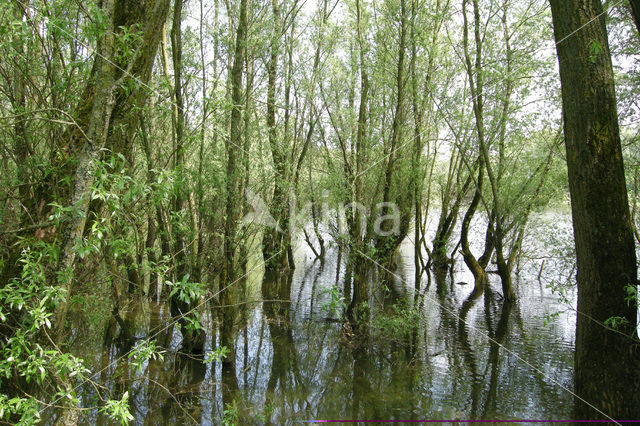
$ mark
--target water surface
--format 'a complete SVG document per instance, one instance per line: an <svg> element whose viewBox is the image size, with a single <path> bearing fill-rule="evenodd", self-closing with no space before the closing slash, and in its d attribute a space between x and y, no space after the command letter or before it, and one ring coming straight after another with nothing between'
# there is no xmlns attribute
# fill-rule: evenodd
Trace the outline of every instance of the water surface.
<svg viewBox="0 0 640 426"><path fill-rule="evenodd" d="M163 359L151 360L137 370L129 363L128 346L117 342L117 327L113 324L104 342L81 345L77 350L93 367L96 382L106 384L113 398L129 392L134 424L219 424L225 421L241 424L291 424L300 419L569 419L573 408L572 388L575 313L551 289L556 282L571 278L570 263L548 239L548 220L542 215L533 223L537 232L527 236L526 250L515 280L517 303L503 304L498 277L492 274L490 285L483 294L474 294L470 275L461 261L457 262L452 276L424 279L417 294L413 280L412 245L408 239L400 251L398 270L391 274L373 268L368 278L374 291L370 292L371 320L365 337L348 326L333 309L331 287L337 284L340 296L344 296L346 254L333 247L328 250L324 263L313 259L312 252L300 243L295 273L265 280L257 273L238 283L235 322L235 368L215 361L206 363L180 351L180 332L173 327L159 333L155 342L164 352ZM166 304L149 302L130 306L127 318L140 341L162 329L172 320ZM215 309L203 311L208 353L221 345ZM85 385L80 388L83 406L99 406L94 386ZM96 410L82 412L85 424L109 424L109 420ZM554 225L554 235L570 232L570 226L561 229ZM570 291L563 296L572 304L575 296Z"/></svg>

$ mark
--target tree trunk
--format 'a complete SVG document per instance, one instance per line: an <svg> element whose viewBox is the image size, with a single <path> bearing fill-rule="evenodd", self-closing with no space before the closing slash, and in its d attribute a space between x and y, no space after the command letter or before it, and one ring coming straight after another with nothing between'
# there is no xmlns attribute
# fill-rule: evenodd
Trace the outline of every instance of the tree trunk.
<svg viewBox="0 0 640 426"><path fill-rule="evenodd" d="M498 275L500 276L503 292L503 296L506 301L513 301L515 298L515 291L514 293L511 274L512 268L508 263L504 256L503 237L496 237L496 255Z"/></svg>
<svg viewBox="0 0 640 426"><path fill-rule="evenodd" d="M449 266L450 260L447 251L447 245L457 222L461 204L473 180L473 175L469 174L461 188L459 188L454 202L452 206L450 205L452 188L452 183L453 175L450 173L443 197L441 211L435 236L432 243L431 259L434 271L439 272L446 271ZM450 161L450 168L455 167L455 173L459 175L461 172L461 166L453 166L453 161Z"/></svg>
<svg viewBox="0 0 640 426"><path fill-rule="evenodd" d="M488 278L483 266L478 261L471 251L468 238L470 223L477 209L481 199L482 193L482 189L484 178L484 166L482 156L480 156L478 160L480 164L477 177L475 193L462 221L460 241L462 255L465 263L474 276L474 285L476 289L483 288L488 283Z"/></svg>
<svg viewBox="0 0 640 426"><path fill-rule="evenodd" d="M171 1L167 0L148 1L132 0L120 0L116 2L115 20L114 27L117 33L121 33L123 28L133 32L137 31L141 32L141 42L132 46L125 46L125 48L136 49L137 53L131 64L116 62L117 67L115 71L116 78L133 78L137 80L132 90L121 88L117 89L115 103L107 146L114 152L123 154L131 165L133 158L133 146L134 134L138 126L139 114L135 114L136 108L142 108L148 97L149 89L147 85L150 79L157 51L163 32L161 31L169 13Z"/></svg>
<svg viewBox="0 0 640 426"><path fill-rule="evenodd" d="M278 138L276 123L276 78L282 31L280 20L280 12L278 0L272 0L272 10L274 22L274 26L272 31L270 59L268 64L267 107L267 117L268 139L274 166L274 187L270 213L281 229L265 229L263 240L263 254L265 262L265 269L272 274L283 270L289 269L288 258L288 247L290 243L289 230L289 205L287 197L288 180L286 148L282 139Z"/></svg>
<svg viewBox="0 0 640 426"><path fill-rule="evenodd" d="M182 32L181 28L183 0L176 0L174 6L173 23L171 31L171 38L174 74L174 87L173 91L176 109L175 130L176 151L175 156L175 167L179 180L175 190L172 209L180 215L185 212L185 183L182 179L186 174L184 170L185 162L184 129L185 122L184 103L182 92ZM183 339L182 346L187 353L201 354L204 350L205 336L203 330L199 329L192 330L188 328L189 323L185 316L196 308L200 304L200 299L181 301L176 293L170 300L170 308L172 317L177 319ZM189 270L189 258L187 254L187 244L185 232L181 226L175 226L175 253L176 275L177 281L183 280Z"/></svg>
<svg viewBox="0 0 640 426"><path fill-rule="evenodd" d="M95 178L93 174L94 163L98 158L100 151L105 145L111 116L114 106L114 94L115 84L114 67L111 60L114 54L114 36L109 26L100 39L97 71L95 77L97 87L90 115L86 141L79 156L75 174L75 184L70 204L73 208L73 216L63 225L60 257L58 267L58 284L64 289L66 300L62 301L58 308L56 322L56 333L58 341L62 339L73 277L73 266L76 255L75 245L83 232L90 199L90 190ZM114 8L113 0L106 0L103 4L104 15L107 22L113 22Z"/></svg>
<svg viewBox="0 0 640 426"><path fill-rule="evenodd" d="M640 0L629 0L632 16L637 29L640 36Z"/></svg>
<svg viewBox="0 0 640 426"><path fill-rule="evenodd" d="M598 411L576 399L575 419L602 419L605 414L619 420L640 418L640 353L637 342L637 307L625 301L625 287L629 285L637 286L637 275L635 250L627 196L619 131L613 72L602 7L600 0L550 0L557 48L562 89L564 127L577 263L577 278L578 292L575 369L575 390L577 395L597 407ZM610 317L622 317L627 322L617 333L602 325Z"/></svg>
<svg viewBox="0 0 640 426"><path fill-rule="evenodd" d="M224 233L224 245L225 267L220 286L220 294L223 317L221 333L221 344L229 349L229 354L223 362L223 370L234 371L235 363L235 348L233 336L234 311L232 307L232 286L236 280L236 255L237 241L236 241L239 189L240 180L238 162L238 151L241 147L243 128L243 121L242 110L244 105L242 79L246 51L248 16L248 0L241 0L232 67L230 73L230 77L232 108L230 118L230 132L226 142L227 163L226 172L226 213Z"/></svg>
<svg viewBox="0 0 640 426"><path fill-rule="evenodd" d="M70 203L78 213L65 224L62 230L61 253L58 268L60 273L58 280L69 296L75 258L74 248L77 238L82 236L88 215L89 205L89 191L94 181L93 170L95 161L99 160L102 148L107 147L119 152L129 152L118 141L130 142L128 138L122 139L111 133L120 132L125 126L120 117L138 115L124 113L143 100L144 90L138 87L128 96L126 90L116 88L123 79L136 78L144 85L149 79L159 40L157 28L165 20L170 0L162 0L143 5L139 2L118 1L114 4L110 1L105 1L102 6L110 26L100 39L91 79L80 102L77 121L81 129L87 128L86 137L74 126L66 135L70 147L81 147L75 172L74 186L70 198ZM130 64L119 64L116 58L122 54L116 46L114 38L115 31L122 26L142 25L145 21L142 40L136 51L137 55ZM66 317L67 306L64 302L58 307L57 318L57 333L60 338ZM137 124L130 127L136 128Z"/></svg>
<svg viewBox="0 0 640 426"><path fill-rule="evenodd" d="M491 217L487 228L487 235L484 253L478 261L470 250L468 239L469 226L472 219L482 198L482 191L485 172L485 168L490 176L490 167L485 138L483 89L482 68L482 40L480 34L480 14L477 0L473 0L474 18L474 27L476 51L473 65L469 51L469 27L466 9L468 0L463 0L462 8L464 21L463 32L463 40L466 69L469 82L475 120L475 124L480 150L478 161L479 166L475 192L471 203L464 216L461 233L461 247L464 260L474 277L476 289L484 287L489 282L485 269L490 259L493 248L493 239L491 235L492 222Z"/></svg>
<svg viewBox="0 0 640 426"><path fill-rule="evenodd" d="M510 301L515 299L511 275L511 270L504 255L504 245L507 234L504 223L508 215L507 208L503 209L500 200L500 184L505 164L505 144L507 123L514 86L512 75L512 52L508 25L507 4L505 1L502 20L505 41L506 63L505 76L502 113L500 119L498 144L499 158L497 168L497 173L494 173L490 162L489 148L484 141L481 148L487 164L487 172L492 190L493 202L494 233L493 238L495 245L498 272L500 276L505 300Z"/></svg>
<svg viewBox="0 0 640 426"><path fill-rule="evenodd" d="M384 174L383 196L382 200L384 204L381 210L382 216L389 216L392 212L389 204L395 204L400 214L400 227L399 232L393 232L388 220L382 223L381 229L386 235L377 235L376 246L378 260L385 266L393 270L396 266L393 260L394 253L408 232L413 199L413 193L412 186L415 182L416 177L412 176L408 185L404 182L399 182L394 186L399 166L395 163L399 160L406 117L406 109L405 100L406 96L407 68L406 62L407 34L408 25L406 1L402 0L400 4L399 17L399 30L398 63L396 73L396 102L394 115L392 123L389 152ZM398 195L392 197L392 193L397 191Z"/></svg>

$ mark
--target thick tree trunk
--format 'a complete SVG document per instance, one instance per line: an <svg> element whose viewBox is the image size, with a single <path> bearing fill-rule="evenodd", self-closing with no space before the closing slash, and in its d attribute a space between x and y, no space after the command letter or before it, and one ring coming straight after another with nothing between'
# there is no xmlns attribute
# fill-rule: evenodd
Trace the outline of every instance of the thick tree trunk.
<svg viewBox="0 0 640 426"><path fill-rule="evenodd" d="M347 308L347 317L353 329L358 331L362 335L367 335L367 328L370 317L368 284L367 277L367 271L368 259L357 252L351 251L348 259L349 265L353 278L352 296Z"/></svg>
<svg viewBox="0 0 640 426"><path fill-rule="evenodd" d="M119 145L114 143L119 138L113 135L114 130L120 132L123 127L118 117L125 111L143 100L142 96L143 90L139 88L127 96L125 89L117 90L118 82L131 78L138 78L144 83L148 81L159 41L157 28L164 20L168 11L169 0L162 0L155 2L104 1L102 5L109 26L99 41L98 54L95 60L91 82L87 86L84 96L79 105L77 122L80 129L86 129L86 137L74 126L66 135L68 144L72 149L79 148L78 160L75 172L74 187L70 195L70 203L78 213L65 224L62 233L61 253L59 263L59 281L69 297L75 257L74 247L77 239L83 234L89 210L89 191L94 179L93 172L94 162L99 160L102 148L107 147L120 151ZM144 22L142 42L136 51L136 56L131 64L118 64L116 58L123 52L115 51L117 47L114 38L115 32L120 26L140 25ZM67 310L66 303L61 303L57 313L57 333L60 338L63 329ZM47 198L47 202L53 198Z"/></svg>
<svg viewBox="0 0 640 426"><path fill-rule="evenodd" d="M629 285L637 286L637 269L634 243L627 196L618 122L613 73L602 7L600 0L550 0L558 55L562 90L565 138L577 262L578 303L575 368L575 393L597 408L600 412L576 399L575 415L577 419L603 418L603 413L619 420L640 418L640 353L637 342L637 307L625 301L625 287ZM602 323L612 317L623 317L627 323L617 332L609 329Z"/></svg>
<svg viewBox="0 0 640 426"><path fill-rule="evenodd" d="M117 89L112 119L112 123L109 133L108 147L115 152L123 154L130 164L133 160L133 149L134 133L138 128L140 115L136 113L136 109L142 107L148 98L149 89L147 85L150 79L159 44L163 33L162 28L166 21L170 8L171 0L120 0L116 2L116 11L114 27L119 33L123 27L130 31L139 31L141 36L141 43L127 48L136 50L137 55L132 64L115 62L118 67L115 71L116 78L132 78L138 79L133 89Z"/></svg>

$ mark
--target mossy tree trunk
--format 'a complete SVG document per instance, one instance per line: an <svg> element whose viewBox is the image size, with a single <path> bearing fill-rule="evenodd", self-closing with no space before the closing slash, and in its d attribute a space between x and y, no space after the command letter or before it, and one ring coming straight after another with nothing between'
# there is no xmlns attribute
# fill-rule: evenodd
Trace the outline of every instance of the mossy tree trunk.
<svg viewBox="0 0 640 426"><path fill-rule="evenodd" d="M637 286L637 264L626 187L619 130L613 72L602 7L600 0L550 0L558 55L562 91L565 139L577 263L577 280L578 290L575 371L575 393L601 412L576 399L575 419L603 419L602 411L617 420L640 418L640 353L637 337L637 306L625 300L627 285ZM614 332L603 324L612 316L622 318L625 324Z"/></svg>
<svg viewBox="0 0 640 426"><path fill-rule="evenodd" d="M116 83L112 59L114 55L114 35L111 29L114 15L114 4L112 0L103 2L103 12L106 20L109 24L103 33L99 41L95 79L96 88L86 134L86 140L79 155L75 173L74 186L70 202L73 209L73 215L64 224L62 230L61 248L57 274L58 283L65 292L66 300L61 302L56 313L56 333L58 341L62 341L73 277L73 267L76 256L75 243L82 235L86 221L86 217L90 200L90 190L94 180L93 170L101 149L105 146L112 112L114 107L114 92Z"/></svg>
<svg viewBox="0 0 640 426"><path fill-rule="evenodd" d="M90 81L85 90L85 96L79 101L77 126L73 127L65 134L66 142L72 151L78 151L75 173L69 172L74 177L69 199L75 213L63 226L62 231L60 258L58 268L58 280L64 289L68 298L71 291L76 240L83 234L90 206L90 189L94 181L94 167L105 147L121 152L124 148L120 142L131 140L117 136L126 125L120 121L120 115L135 116L139 114L123 114L134 106L140 106L144 99L145 85L149 78L160 39L158 33L168 14L169 0L160 0L156 2L103 2L102 7L107 25L99 41ZM123 50L130 47L118 45L115 41L116 34L125 25L139 27L142 37L129 63L119 63L117 58L128 57ZM67 303L61 303L57 313L57 334L61 338L67 311ZM123 82L135 78L139 84L131 93L121 87Z"/></svg>

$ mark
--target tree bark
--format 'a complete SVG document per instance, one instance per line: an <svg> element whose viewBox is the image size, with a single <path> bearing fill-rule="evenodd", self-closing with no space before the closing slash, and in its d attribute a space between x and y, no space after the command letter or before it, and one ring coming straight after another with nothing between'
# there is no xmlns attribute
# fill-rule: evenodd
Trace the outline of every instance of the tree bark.
<svg viewBox="0 0 640 426"><path fill-rule="evenodd" d="M62 340L73 276L73 266L76 255L75 247L77 240L81 237L83 232L90 200L90 189L95 179L93 173L94 163L98 158L100 151L105 145L111 116L114 106L114 96L115 82L114 67L111 59L114 53L114 37L110 24L100 38L97 60L98 64L95 82L97 86L90 115L86 141L79 156L75 174L75 184L70 204L73 208L73 216L63 225L60 257L58 267L58 284L64 289L66 300L60 303L56 316L56 333L58 341ZM114 8L113 0L106 0L103 4L103 9L106 22L113 22Z"/></svg>
<svg viewBox="0 0 640 426"><path fill-rule="evenodd" d="M72 151L79 146L78 162L75 171L74 186L70 196L70 204L77 213L62 228L61 251L58 269L58 281L69 297L75 257L74 247L77 239L82 236L89 211L89 192L94 180L93 172L94 164L100 157L102 148L107 147L121 152L119 145L113 141L122 140L113 135L114 129L119 133L123 127L119 117L127 114L122 113L143 100L142 94L144 90L138 88L131 94L127 96L124 89L118 90L117 86L120 82L129 78L137 78L144 83L148 81L159 41L157 27L163 23L168 11L169 0L160 0L156 2L145 2L115 1L111 0L103 2L102 6L108 26L99 41L91 80L79 105L77 122L80 129L87 129L84 134L74 127L66 135L68 145ZM115 32L120 26L144 25L142 40L130 64L119 64L116 58L123 53L115 43ZM57 313L56 330L60 339L66 317L67 305L62 302Z"/></svg>
<svg viewBox="0 0 640 426"><path fill-rule="evenodd" d="M233 58L233 62L230 74L231 95L232 107L230 118L230 129L229 136L225 141L227 157L226 178L226 213L224 233L224 245L225 267L222 277L220 294L223 317L221 333L221 344L229 349L229 354L223 362L223 370L233 371L235 363L235 351L233 335L234 311L232 307L231 286L236 282L236 255L237 243L236 239L238 211L237 207L239 194L238 193L240 181L238 164L239 159L238 152L241 146L243 129L243 120L242 111L244 103L242 82L243 68L245 64L248 18L248 0L241 0L239 14Z"/></svg>
<svg viewBox="0 0 640 426"><path fill-rule="evenodd" d="M377 235L376 242L377 258L385 266L391 269L396 269L393 257L397 249L407 234L411 218L414 194L412 188L415 183L416 176L410 176L410 182L397 182L397 177L399 170L400 150L402 146L406 116L406 100L407 66L406 62L407 50L408 11L406 1L402 0L400 4L399 21L398 63L396 73L396 96L395 109L392 123L388 157L385 168L382 200L384 204L381 212L384 217L392 214L389 204L394 203L400 212L400 226L399 232L394 232L389 235ZM384 221L381 227L383 232L387 233L392 230L388 225L390 221ZM398 193L392 197L392 192Z"/></svg>
<svg viewBox="0 0 640 426"><path fill-rule="evenodd" d="M632 16L640 37L640 0L629 0L631 11Z"/></svg>
<svg viewBox="0 0 640 426"><path fill-rule="evenodd" d="M133 146L134 134L139 124L139 114L135 113L136 109L141 107L145 104L149 91L147 85L150 79L159 44L163 33L162 29L170 9L171 0L117 0L116 5L114 28L116 32L122 31L121 27L131 31L140 31L142 40L138 45L128 47L136 50L136 56L133 60L133 64L129 64L115 61L117 66L115 73L117 78L132 78L137 80L132 91L124 88L116 90L116 97L111 126L109 133L108 147L115 152L123 154L130 164L133 160Z"/></svg>
<svg viewBox="0 0 640 426"><path fill-rule="evenodd" d="M184 129L185 124L184 103L182 91L182 32L181 28L183 0L176 0L174 6L173 23L171 31L171 38L174 74L174 87L173 91L176 109L175 130L176 151L175 156L175 168L180 178L185 176L184 168L185 164ZM182 341L182 346L186 352L200 354L204 351L205 335L202 329L190 330L185 316L197 307L200 301L196 299L188 302L179 299L177 294L170 299L170 308L172 317L176 318L181 327ZM188 274L190 262L187 253L187 244L185 232L181 226L176 226L175 236L176 248L175 260L177 281L181 280ZM185 213L185 183L181 178L175 190L172 209L176 214Z"/></svg>
<svg viewBox="0 0 640 426"><path fill-rule="evenodd" d="M280 8L277 0L272 0L273 25L270 49L271 49L267 72L268 77L267 92L267 114L268 140L274 166L274 185L270 213L281 229L265 229L263 240L263 254L265 262L265 269L270 273L276 273L280 271L289 269L288 255L288 248L290 244L289 227L289 206L287 196L288 181L286 149L282 140L278 138L276 123L276 81L282 29L280 18Z"/></svg>
<svg viewBox="0 0 640 426"><path fill-rule="evenodd" d="M468 239L469 226L482 198L482 191L485 173L485 168L489 171L488 156L486 155L484 117L483 82L481 70L482 64L482 46L480 34L480 17L478 4L477 0L473 0L475 43L476 43L475 64L472 64L471 57L469 52L468 21L466 10L468 0L464 0L462 5L464 22L463 33L463 39L466 67L472 99L475 121L475 125L480 148L478 159L478 173L475 193L464 217L461 230L461 248L464 260L474 277L474 284L476 289L484 288L488 281L485 268L490 259L493 248L488 245L494 241L490 234L492 224L490 219L488 224L485 251L481 259L477 260L471 251Z"/></svg>
<svg viewBox="0 0 640 426"><path fill-rule="evenodd" d="M600 419L605 414L619 420L640 418L640 353L637 342L637 307L625 301L625 287L629 285L637 286L636 257L626 189L618 121L613 72L602 7L600 0L550 0L559 62L563 104L564 128L577 264L578 305L575 365L575 393L598 408L599 412L576 399L575 419ZM627 322L617 333L602 325L610 317L622 317Z"/></svg>

